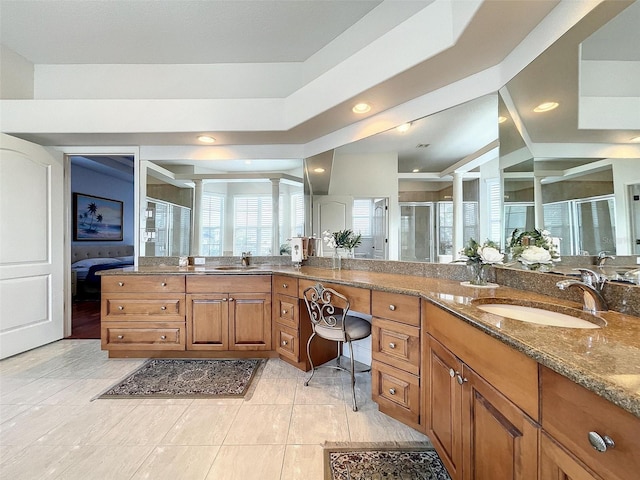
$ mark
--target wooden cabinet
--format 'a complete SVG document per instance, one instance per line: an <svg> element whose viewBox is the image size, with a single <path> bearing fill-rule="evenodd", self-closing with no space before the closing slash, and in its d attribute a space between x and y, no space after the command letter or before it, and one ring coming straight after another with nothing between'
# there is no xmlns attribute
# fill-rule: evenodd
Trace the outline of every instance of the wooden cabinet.
<svg viewBox="0 0 640 480"><path fill-rule="evenodd" d="M527 357L511 349L503 350L504 345L431 304L426 304L424 318L429 334L423 338L425 357L423 368L425 379L423 386L423 399L427 420L427 432L453 480L526 479L537 480L538 426L511 398L519 396L521 390L532 390L536 403L538 386L537 365L532 359L530 364L518 356ZM491 377L494 369L505 363L524 367L520 372L510 372L518 377L500 379L501 390L475 370L476 365ZM527 401L526 406L537 412L537 405ZM471 330L486 338L476 337Z"/></svg>
<svg viewBox="0 0 640 480"><path fill-rule="evenodd" d="M124 352L140 350L151 351L168 350L172 351L185 349L185 275L146 275L142 276L124 275L102 276L101 319L101 349Z"/></svg>
<svg viewBox="0 0 640 480"><path fill-rule="evenodd" d="M607 480L627 480L637 477L640 467L640 419L616 406L605 399L545 367L541 367L542 428L550 436L567 450L575 463L583 464L596 474ZM591 442L597 443L602 438L601 451L597 450ZM607 445L604 440L613 442L613 447ZM541 476L541 479L556 478L551 476Z"/></svg>
<svg viewBox="0 0 640 480"><path fill-rule="evenodd" d="M226 276L201 276L187 277L186 285L187 293L187 322L187 350L243 350L252 351L271 350L271 285L270 276L265 275L245 276Z"/></svg>
<svg viewBox="0 0 640 480"><path fill-rule="evenodd" d="M312 326L303 300L298 298L300 283L297 278L280 275L274 275L272 284L273 296L273 313L275 348L280 358L307 372L311 368L306 351L307 343L312 333ZM336 357L337 353L336 343L327 341L315 336L311 346L311 353L314 363L318 365L326 362Z"/></svg>
<svg viewBox="0 0 640 480"><path fill-rule="evenodd" d="M406 295L375 291L371 295L372 315L372 396L381 411L416 429L420 429L420 308L420 298Z"/></svg>
<svg viewBox="0 0 640 480"><path fill-rule="evenodd" d="M542 431L541 436L539 458L540 474L539 478L542 480L604 480L591 471L546 434Z"/></svg>

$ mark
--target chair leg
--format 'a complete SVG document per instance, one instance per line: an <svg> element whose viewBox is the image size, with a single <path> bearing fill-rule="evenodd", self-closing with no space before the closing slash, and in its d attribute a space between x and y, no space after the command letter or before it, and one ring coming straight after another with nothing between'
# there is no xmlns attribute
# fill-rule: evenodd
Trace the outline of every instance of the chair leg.
<svg viewBox="0 0 640 480"><path fill-rule="evenodd" d="M307 344L307 355L309 362L311 366L311 374L308 379L304 382L304 386L308 386L309 382L312 378L315 372L315 368L311 358L310 350L310 346L311 342L315 335L314 331L309 338Z"/></svg>
<svg viewBox="0 0 640 480"><path fill-rule="evenodd" d="M357 409L355 389L355 365L353 351L352 343L349 339L348 343L349 345L350 357L350 361L351 385L352 394L353 408L354 413L359 409Z"/></svg>

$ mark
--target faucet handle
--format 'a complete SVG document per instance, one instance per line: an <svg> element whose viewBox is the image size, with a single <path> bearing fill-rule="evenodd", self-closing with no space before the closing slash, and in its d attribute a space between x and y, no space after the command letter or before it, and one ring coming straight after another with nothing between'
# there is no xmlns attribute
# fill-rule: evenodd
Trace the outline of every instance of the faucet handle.
<svg viewBox="0 0 640 480"><path fill-rule="evenodd" d="M586 284L594 287L601 291L607 279L606 276L602 275L598 273L593 270L585 268L576 268L573 270L581 272L582 281Z"/></svg>

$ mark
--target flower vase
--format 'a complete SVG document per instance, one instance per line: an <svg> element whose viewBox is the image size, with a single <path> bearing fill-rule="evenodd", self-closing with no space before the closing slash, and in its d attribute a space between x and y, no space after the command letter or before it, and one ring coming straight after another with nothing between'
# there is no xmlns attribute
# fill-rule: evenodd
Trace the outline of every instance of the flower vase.
<svg viewBox="0 0 640 480"><path fill-rule="evenodd" d="M486 265L480 262L474 262L467 265L469 276L469 284L478 286L482 286L487 285L486 274Z"/></svg>
<svg viewBox="0 0 640 480"><path fill-rule="evenodd" d="M341 270L341 266L342 258L336 249L333 254L332 259L332 269L335 270Z"/></svg>

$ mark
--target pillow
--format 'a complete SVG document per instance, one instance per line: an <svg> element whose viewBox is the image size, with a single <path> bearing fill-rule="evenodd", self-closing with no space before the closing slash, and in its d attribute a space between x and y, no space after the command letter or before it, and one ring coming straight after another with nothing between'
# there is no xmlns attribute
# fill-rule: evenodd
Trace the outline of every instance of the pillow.
<svg viewBox="0 0 640 480"><path fill-rule="evenodd" d="M121 263L121 261L115 258L89 258L91 259L86 259L75 262L72 264L72 268L89 268L94 265L105 264L110 264Z"/></svg>
<svg viewBox="0 0 640 480"><path fill-rule="evenodd" d="M132 254L131 256L129 256L113 257L116 259L120 262L124 262L133 263L134 259Z"/></svg>

